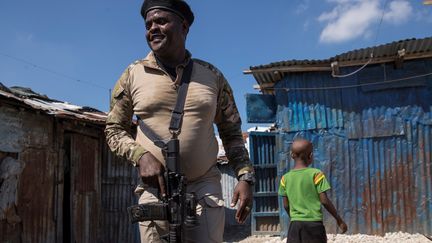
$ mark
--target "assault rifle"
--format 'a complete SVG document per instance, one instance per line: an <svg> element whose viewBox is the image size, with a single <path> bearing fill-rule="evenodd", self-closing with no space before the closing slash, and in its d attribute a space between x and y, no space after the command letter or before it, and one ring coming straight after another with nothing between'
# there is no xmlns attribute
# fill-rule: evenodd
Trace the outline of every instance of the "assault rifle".
<svg viewBox="0 0 432 243"><path fill-rule="evenodd" d="M128 209L129 217L132 224L140 221L157 220L167 220L169 223L169 235L164 237L171 243L181 243L183 238L182 225L187 227L194 226L198 224L196 213L196 209L197 201L194 193L186 193L186 177L180 173L179 162L179 140L173 132L173 136L168 142L160 141L155 141L155 145L162 149L166 162L166 171L164 175L167 188L167 196L159 203L140 204L129 207Z"/></svg>

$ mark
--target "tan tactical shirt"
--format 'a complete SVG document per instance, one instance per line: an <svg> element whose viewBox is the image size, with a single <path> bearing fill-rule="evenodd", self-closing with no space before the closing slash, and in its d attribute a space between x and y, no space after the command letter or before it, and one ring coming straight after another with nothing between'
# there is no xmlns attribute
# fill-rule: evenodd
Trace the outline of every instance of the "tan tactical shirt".
<svg viewBox="0 0 432 243"><path fill-rule="evenodd" d="M234 101L232 90L220 71L210 64L200 60L194 59L193 69L185 104L183 123L180 136L180 160L182 172L192 181L204 175L210 168L216 164L217 158L218 146L214 133L213 123L216 124L226 152L227 157L237 175L253 171L242 137L240 117ZM111 101L111 109L108 115L105 132L108 144L112 150L119 155L127 158L135 164L144 153L150 152L164 164L164 160L160 148L156 147L142 132L139 128L135 140L131 135L130 131L133 114L137 115L157 134L164 139L169 139L171 136L168 129L171 118L171 113L175 105L177 97L177 89L185 64L177 67L177 77L175 81L157 64L154 54L150 52L146 58L135 62L126 69L115 86Z"/></svg>

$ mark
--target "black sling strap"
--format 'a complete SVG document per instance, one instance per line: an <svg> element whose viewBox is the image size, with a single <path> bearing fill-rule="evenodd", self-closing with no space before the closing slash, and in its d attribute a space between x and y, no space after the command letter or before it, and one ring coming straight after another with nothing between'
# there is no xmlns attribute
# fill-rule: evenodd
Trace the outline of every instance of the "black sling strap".
<svg viewBox="0 0 432 243"><path fill-rule="evenodd" d="M191 77L193 67L193 63L192 58L188 64L185 68L182 75L181 82L179 89L175 107L172 112L169 130L173 135L177 136L180 135L184 111L184 107L187 93ZM137 116L139 125L142 132L153 142L159 147L166 145L162 138L159 136L146 124L143 121L139 116Z"/></svg>
<svg viewBox="0 0 432 243"><path fill-rule="evenodd" d="M193 61L191 58L188 64L185 68L182 75L180 88L179 89L176 104L174 109L172 113L171 120L169 128L170 132L180 134L183 119L184 109L185 102L189 84L190 82L193 66Z"/></svg>

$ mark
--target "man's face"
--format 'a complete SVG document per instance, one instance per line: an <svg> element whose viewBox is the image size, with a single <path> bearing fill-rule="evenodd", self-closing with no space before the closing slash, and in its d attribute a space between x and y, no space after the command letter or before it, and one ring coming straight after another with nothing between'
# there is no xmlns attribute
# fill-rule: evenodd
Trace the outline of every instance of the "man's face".
<svg viewBox="0 0 432 243"><path fill-rule="evenodd" d="M187 23L178 16L172 12L166 11L159 9L155 9L148 12L146 16L145 22L146 28L146 39L148 44L150 48L157 56L164 57L175 55L179 50L183 50L185 47L185 41L188 30Z"/></svg>

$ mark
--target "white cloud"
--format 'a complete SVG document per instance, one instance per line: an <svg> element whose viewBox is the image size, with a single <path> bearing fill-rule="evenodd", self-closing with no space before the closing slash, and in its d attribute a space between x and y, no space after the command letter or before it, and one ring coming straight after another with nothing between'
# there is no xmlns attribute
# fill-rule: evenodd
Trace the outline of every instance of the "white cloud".
<svg viewBox="0 0 432 243"><path fill-rule="evenodd" d="M318 18L318 21L322 22L325 21L332 21L336 19L338 17L339 13L340 10L338 8L334 8L333 10L329 12L325 12L321 14Z"/></svg>
<svg viewBox="0 0 432 243"><path fill-rule="evenodd" d="M295 12L298 16L299 15L303 13L309 9L310 4L310 0L303 0L301 4L300 4L296 7Z"/></svg>
<svg viewBox="0 0 432 243"><path fill-rule="evenodd" d="M328 0L328 2L342 4L351 2L354 0Z"/></svg>
<svg viewBox="0 0 432 243"><path fill-rule="evenodd" d="M388 22L397 24L402 23L409 19L413 12L413 9L409 2L402 0L395 0L397 1L392 1L389 6L389 11L384 14L383 19L383 20Z"/></svg>
<svg viewBox="0 0 432 243"><path fill-rule="evenodd" d="M376 21L379 15L379 6L377 1L367 0L360 2L352 2L348 4L343 3L335 8L330 12L324 13L317 19L322 22L327 22L326 26L321 33L320 41L326 43L341 42L353 39L364 34L372 23Z"/></svg>
<svg viewBox="0 0 432 243"><path fill-rule="evenodd" d="M318 17L318 21L325 24L325 26L320 35L320 42L325 43L336 43L350 40L361 37L366 38L370 37L382 16L383 18L383 22L388 22L398 24L405 22L410 18L413 12L413 9L410 2L406 0L395 0L391 1L383 13L383 0L326 0L328 2L335 5L331 11L324 12Z"/></svg>

